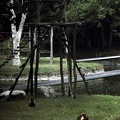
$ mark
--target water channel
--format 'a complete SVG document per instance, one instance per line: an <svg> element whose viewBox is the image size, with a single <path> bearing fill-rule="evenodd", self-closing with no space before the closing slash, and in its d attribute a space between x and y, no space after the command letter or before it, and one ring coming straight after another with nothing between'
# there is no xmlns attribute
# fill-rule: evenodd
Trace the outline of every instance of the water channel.
<svg viewBox="0 0 120 120"><path fill-rule="evenodd" d="M112 77L105 78L103 79L105 86L104 85L105 89L104 93L114 95L120 95L120 76L114 76ZM105 71L114 70L120 69L120 64L118 63L116 64L115 62L115 65L104 65L104 67Z"/></svg>
<svg viewBox="0 0 120 120"><path fill-rule="evenodd" d="M90 89L92 94L103 94L116 95L120 95L120 76L112 76L114 77L110 77L98 79L89 81L88 82L89 89ZM115 60L115 62L111 61L113 62L109 61L104 61L106 62L101 62L104 66L104 70L107 71L115 70L120 69L120 64L118 61L117 64ZM86 91L84 87L80 87L83 85L79 85L78 93L80 90L80 93L87 93L84 91ZM84 83L79 83L82 84Z"/></svg>
<svg viewBox="0 0 120 120"><path fill-rule="evenodd" d="M116 95L120 95L120 76L115 76L111 77L103 78L100 79L88 81L88 82L89 90L90 88L92 94L105 94ZM120 69L120 60L114 60L110 61L112 60L108 60L106 61L101 61L100 63L104 65L104 70L107 71ZM78 83L78 92L82 93L86 93L85 87L83 82L82 81L79 85ZM90 55L90 56L86 56L90 58L91 55L92 54L87 54ZM13 81L11 78L11 82ZM93 55L92 57L94 57ZM83 58L83 55L82 56Z"/></svg>

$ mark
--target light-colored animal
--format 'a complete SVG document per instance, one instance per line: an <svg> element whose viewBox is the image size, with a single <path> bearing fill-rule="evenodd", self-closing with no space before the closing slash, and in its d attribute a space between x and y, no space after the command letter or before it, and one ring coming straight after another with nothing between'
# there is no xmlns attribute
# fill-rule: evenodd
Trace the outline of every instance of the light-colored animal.
<svg viewBox="0 0 120 120"><path fill-rule="evenodd" d="M86 114L87 113L83 113L77 117L77 120L89 120L89 119Z"/></svg>
<svg viewBox="0 0 120 120"><path fill-rule="evenodd" d="M24 98L26 94L25 91L21 90L13 90L12 94L11 95L12 98ZM11 90L6 90L8 91L5 91L1 93L0 94L0 99L7 99L9 97L10 91Z"/></svg>

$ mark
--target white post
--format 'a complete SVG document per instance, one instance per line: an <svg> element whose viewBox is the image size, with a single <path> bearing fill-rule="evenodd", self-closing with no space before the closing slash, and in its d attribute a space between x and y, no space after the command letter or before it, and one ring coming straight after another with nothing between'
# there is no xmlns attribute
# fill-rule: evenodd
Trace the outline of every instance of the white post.
<svg viewBox="0 0 120 120"><path fill-rule="evenodd" d="M34 45L38 44L37 43L37 27L35 27L34 30L34 35L33 37ZM36 63L36 50L35 48L34 57L34 63Z"/></svg>
<svg viewBox="0 0 120 120"><path fill-rule="evenodd" d="M22 4L23 4L23 0L22 0Z"/></svg>
<svg viewBox="0 0 120 120"><path fill-rule="evenodd" d="M50 62L52 65L53 61L53 27L51 25L50 38Z"/></svg>
<svg viewBox="0 0 120 120"><path fill-rule="evenodd" d="M30 45L31 35L31 27L29 27L29 49L31 49L31 43Z"/></svg>

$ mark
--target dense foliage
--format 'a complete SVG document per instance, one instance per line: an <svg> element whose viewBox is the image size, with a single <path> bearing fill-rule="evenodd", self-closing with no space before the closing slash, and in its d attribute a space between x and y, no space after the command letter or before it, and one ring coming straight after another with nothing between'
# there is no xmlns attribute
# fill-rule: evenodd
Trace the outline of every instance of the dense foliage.
<svg viewBox="0 0 120 120"><path fill-rule="evenodd" d="M71 21L73 21L74 16L76 21L81 21L88 22L96 24L96 22L98 26L101 26L102 24L102 22L106 21L111 23L116 22L120 22L118 18L120 17L119 14L120 16L120 1L116 0L111 0L103 1L103 2L99 0L87 0L87 2L81 2L77 0L76 7L76 17L75 14L73 14L75 10L75 6L73 2L73 0L72 0L68 7L68 11L67 12L68 16L68 20ZM118 25L120 25L119 23Z"/></svg>
<svg viewBox="0 0 120 120"><path fill-rule="evenodd" d="M60 22L61 20L65 21L65 19L69 21L70 22L77 21L82 23L82 25L77 28L77 42L79 46L77 46L77 49L90 48L107 48L120 45L119 38L119 34L120 28L119 30L120 24L120 1L118 0L109 0L105 1L99 0L67 0L67 18L65 18L65 4L64 0L60 0L56 2L47 2L49 3L38 1L30 0L28 4L26 4L27 0L24 0L24 5L22 4L22 0L14 0L14 5L16 12L17 16L17 22L21 21L20 20L20 17L19 17L25 6L28 5L28 13L27 18L27 22L33 23L40 22L49 22L53 21L56 22ZM4 1L0 1L0 14L1 18L0 21L3 25L3 31L10 31L10 23L8 18L7 17L7 2L10 0L6 0ZM59 31L55 29L54 32L55 32L54 37L56 46L58 42L56 39L58 39ZM73 36L70 32L74 29L69 28L68 33L70 36L71 46L73 40ZM115 33L114 35L114 30L117 30L117 34Z"/></svg>
<svg viewBox="0 0 120 120"><path fill-rule="evenodd" d="M68 7L67 12L68 21L78 21L84 23L81 25L88 29L88 31L85 30L84 34L88 37L86 38L89 39L87 42L88 45L90 41L94 48L94 46L100 46L100 43L103 48L107 47L111 47L112 45L113 28L114 29L115 29L119 28L120 24L120 1L118 0L108 0L106 1L94 0L80 1L76 0L76 8L73 0L71 0L71 1ZM85 33L86 31L87 33L86 35ZM91 30L92 32L92 33L90 32ZM91 35L94 34L96 35Z"/></svg>

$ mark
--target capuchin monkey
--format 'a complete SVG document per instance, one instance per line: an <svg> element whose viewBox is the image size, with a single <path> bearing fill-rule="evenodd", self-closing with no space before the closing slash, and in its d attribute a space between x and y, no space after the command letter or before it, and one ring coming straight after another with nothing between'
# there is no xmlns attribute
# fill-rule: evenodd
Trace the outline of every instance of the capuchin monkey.
<svg viewBox="0 0 120 120"><path fill-rule="evenodd" d="M34 98L31 98L30 102L29 103L29 107L35 107L35 103Z"/></svg>
<svg viewBox="0 0 120 120"><path fill-rule="evenodd" d="M89 120L89 119L85 113L82 113L82 114L78 116L77 120Z"/></svg>

